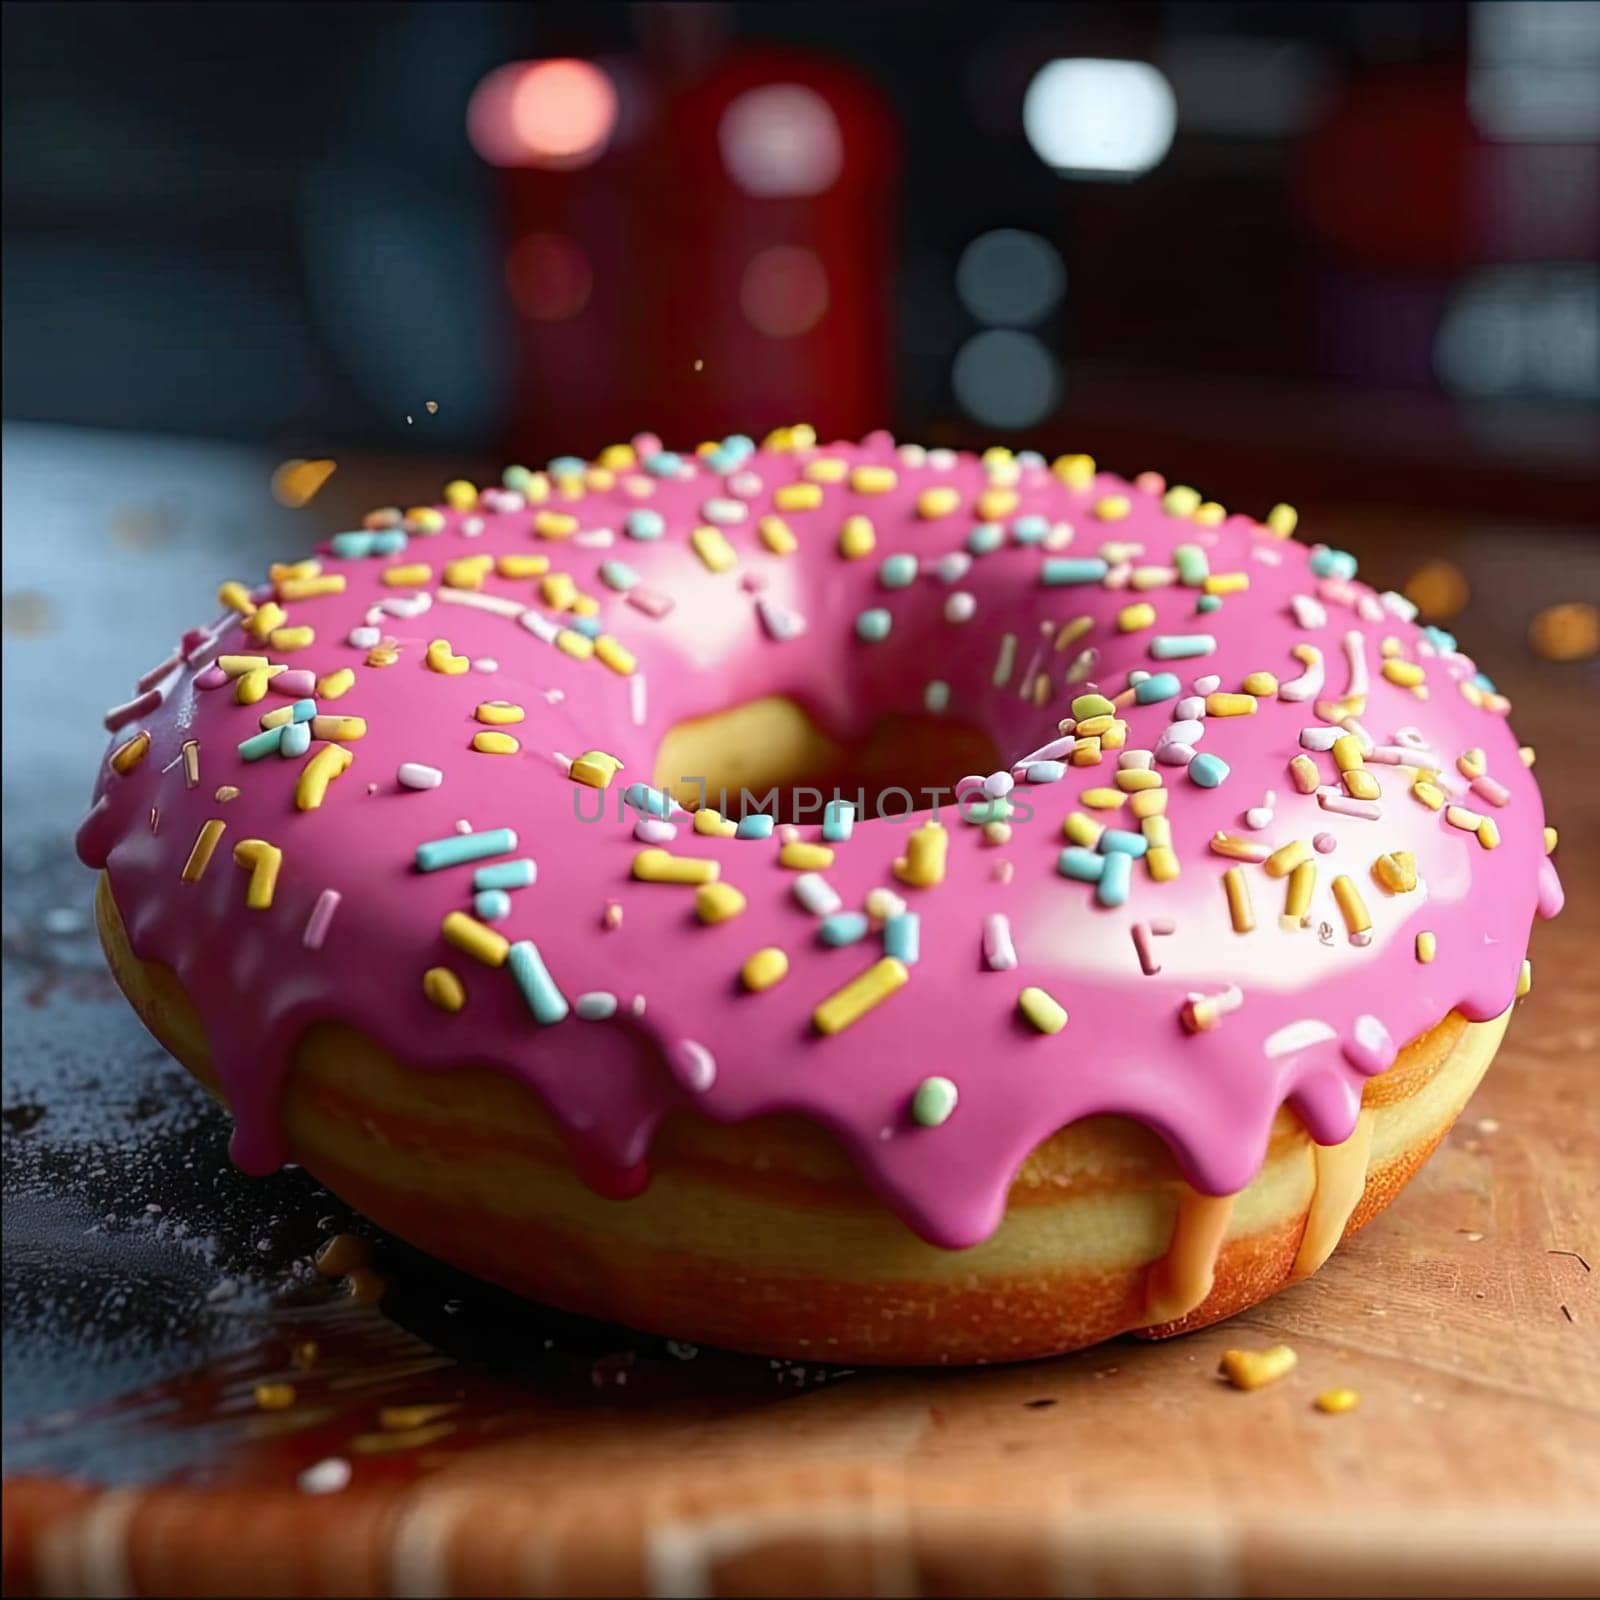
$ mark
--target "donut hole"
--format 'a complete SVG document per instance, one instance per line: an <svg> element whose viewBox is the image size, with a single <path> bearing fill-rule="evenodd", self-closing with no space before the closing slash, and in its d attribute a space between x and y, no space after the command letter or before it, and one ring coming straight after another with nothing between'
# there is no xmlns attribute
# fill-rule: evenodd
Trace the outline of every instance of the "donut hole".
<svg viewBox="0 0 1600 1600"><path fill-rule="evenodd" d="M996 744L986 731L942 717L887 713L876 718L859 738L829 733L803 704L787 696L768 696L672 726L663 737L655 759L652 782L690 810L709 805L733 821L754 811L770 814L780 823L818 824L825 800L837 797L856 803L859 817L902 816L950 801L957 780L967 773L992 771L1001 763Z"/></svg>

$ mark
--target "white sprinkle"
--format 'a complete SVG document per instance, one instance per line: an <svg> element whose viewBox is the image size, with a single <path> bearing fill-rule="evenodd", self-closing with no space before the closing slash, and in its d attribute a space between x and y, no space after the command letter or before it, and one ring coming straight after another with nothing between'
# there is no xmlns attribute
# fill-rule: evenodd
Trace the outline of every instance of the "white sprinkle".
<svg viewBox="0 0 1600 1600"><path fill-rule="evenodd" d="M379 643L382 637L381 629L375 626L362 625L352 629L348 636L347 642L352 646L359 649L371 649Z"/></svg>
<svg viewBox="0 0 1600 1600"><path fill-rule="evenodd" d="M1311 658L1305 665L1304 670L1298 677L1280 683L1278 693L1280 699L1296 703L1310 700L1320 693L1324 685L1325 671L1322 652L1314 646L1302 645L1302 651Z"/></svg>
<svg viewBox="0 0 1600 1600"><path fill-rule="evenodd" d="M721 497L714 497L702 503L700 510L703 517L707 522L719 525L732 525L741 523L748 517L748 508L741 500Z"/></svg>
<svg viewBox="0 0 1600 1600"><path fill-rule="evenodd" d="M490 674L497 672L499 668L499 663L495 658L475 658L472 662L473 669L481 673Z"/></svg>
<svg viewBox="0 0 1600 1600"><path fill-rule="evenodd" d="M487 594L472 590L442 587L438 591L439 602L482 611L510 619L520 618L527 608L521 602L509 597Z"/></svg>
<svg viewBox="0 0 1600 1600"><path fill-rule="evenodd" d="M405 762L398 767L396 777L400 787L416 790L424 790L436 788L442 784L443 774L440 769L419 763Z"/></svg>
<svg viewBox="0 0 1600 1600"><path fill-rule="evenodd" d="M803 615L764 596L756 600L756 610L766 632L776 642L787 642L800 636L806 631L807 623Z"/></svg>
<svg viewBox="0 0 1600 1600"><path fill-rule="evenodd" d="M420 616L430 610L433 603L433 594L424 591L408 596L398 596L380 601L378 608L384 614L409 620Z"/></svg>
<svg viewBox="0 0 1600 1600"><path fill-rule="evenodd" d="M635 726L643 726L646 720L647 706L646 676L641 672L637 672L628 679L630 716Z"/></svg>
<svg viewBox="0 0 1600 1600"><path fill-rule="evenodd" d="M971 569L974 557L967 551L952 551L932 561L931 568L940 579L947 583L959 582Z"/></svg>
<svg viewBox="0 0 1600 1600"><path fill-rule="evenodd" d="M1196 679L1193 686L1197 694L1207 695L1219 691L1221 684L1221 679L1219 675L1211 674Z"/></svg>
<svg viewBox="0 0 1600 1600"><path fill-rule="evenodd" d="M619 1006L619 1001L615 994L605 991L597 991L580 994L575 1003L575 1012L580 1019L588 1021L600 1021L607 1020L615 1014Z"/></svg>
<svg viewBox="0 0 1600 1600"><path fill-rule="evenodd" d="M1366 656L1366 637L1358 630L1350 630L1343 636L1342 645L1349 667L1349 682L1346 693L1347 698L1367 695L1369 691L1369 677Z"/></svg>
<svg viewBox="0 0 1600 1600"><path fill-rule="evenodd" d="M798 875L793 884L793 893L798 902L809 912L821 918L831 915L841 908L842 900L836 891L819 873L809 872Z"/></svg>
<svg viewBox="0 0 1600 1600"><path fill-rule="evenodd" d="M983 933L983 953L989 969L994 971L1009 970L1016 967L1017 959L1008 918L1004 913L993 913L985 919Z"/></svg>
<svg viewBox="0 0 1600 1600"><path fill-rule="evenodd" d="M526 629L544 642L552 644L561 629L559 624L545 617L538 611L530 607L521 611L517 616L518 622Z"/></svg>
<svg viewBox="0 0 1600 1600"><path fill-rule="evenodd" d="M1172 714L1173 721L1190 721L1201 718L1206 714L1204 696L1190 695L1181 698L1175 703Z"/></svg>
<svg viewBox="0 0 1600 1600"><path fill-rule="evenodd" d="M1307 726L1300 731L1299 740L1301 747L1308 750L1325 752L1331 750L1336 740L1343 735L1343 730L1336 726Z"/></svg>
<svg viewBox="0 0 1600 1600"><path fill-rule="evenodd" d="M943 613L946 620L955 624L961 624L969 621L976 612L977 604L975 596L966 591L956 591L949 596L945 603Z"/></svg>
<svg viewBox="0 0 1600 1600"><path fill-rule="evenodd" d="M934 715L942 714L948 707L950 696L950 689L948 684L941 680L932 680L927 685L924 692L924 708Z"/></svg>
<svg viewBox="0 0 1600 1600"><path fill-rule="evenodd" d="M716 1062L712 1054L704 1045L692 1040L686 1039L678 1042L675 1051L675 1064L679 1074L688 1088L697 1093L707 1092L714 1084L716 1076Z"/></svg>
<svg viewBox="0 0 1600 1600"><path fill-rule="evenodd" d="M609 548L615 541L615 534L611 528L603 527L581 531L574 537L574 544L589 548Z"/></svg>

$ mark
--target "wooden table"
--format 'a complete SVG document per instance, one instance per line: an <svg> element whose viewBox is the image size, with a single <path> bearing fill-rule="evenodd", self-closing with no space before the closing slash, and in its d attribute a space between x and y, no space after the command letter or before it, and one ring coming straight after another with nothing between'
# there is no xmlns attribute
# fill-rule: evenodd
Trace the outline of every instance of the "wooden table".
<svg viewBox="0 0 1600 1600"><path fill-rule="evenodd" d="M5 973L5 1588L7 1593L1269 1594L1589 1594L1600 1586L1600 1238L1600 1022L1596 666L1539 663L1520 641L1528 614L1556 600L1600 591L1600 549L1592 536L1333 518L1311 531L1356 549L1375 581L1398 582L1431 549L1448 549L1478 589L1459 629L1513 700L1518 731L1537 746L1570 903L1534 940L1535 988L1469 1112L1400 1202L1314 1278L1226 1325L1159 1346L1129 1340L1051 1362L957 1373L852 1373L694 1351L521 1305L379 1239L390 1290L380 1309L343 1302L306 1264L327 1232L361 1224L299 1172L252 1184L225 1163L223 1120L144 1034L102 972L86 918L91 880L66 858L61 816L8 777ZM1275 1388L1239 1394L1214 1376L1222 1348L1292 1343L1300 1368ZM70 629L7 641L7 671L45 675L74 643ZM1361 1392L1356 1412L1323 1416L1310 1397L1333 1384ZM258 1409L258 1383L294 1384L286 1410ZM65 554L40 587L91 581ZM242 497L259 484L242 459L232 465Z"/></svg>

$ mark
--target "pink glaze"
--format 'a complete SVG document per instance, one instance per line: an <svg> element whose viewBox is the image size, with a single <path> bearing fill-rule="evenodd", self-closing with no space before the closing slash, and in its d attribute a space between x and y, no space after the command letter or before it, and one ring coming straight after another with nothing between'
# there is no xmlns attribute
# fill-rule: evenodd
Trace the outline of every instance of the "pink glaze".
<svg viewBox="0 0 1600 1600"><path fill-rule="evenodd" d="M135 952L173 968L197 1007L237 1126L232 1151L245 1170L266 1174L285 1160L279 1094L297 1036L319 1018L353 1025L423 1071L479 1065L511 1073L537 1093L567 1134L577 1171L619 1199L642 1188L653 1129L684 1106L720 1122L796 1111L832 1130L876 1191L925 1239L953 1248L984 1240L1000 1222L1012 1173L1040 1140L1084 1115L1122 1112L1155 1129L1198 1190L1225 1195L1251 1181L1284 1101L1325 1145L1352 1133L1366 1076L1453 1008L1485 1021L1512 1003L1533 917L1560 909L1560 886L1543 850L1541 798L1497 700L1462 694L1475 669L1357 582L1313 576L1306 551L1239 515L1210 528L1166 514L1157 495L1105 474L1078 492L1041 465L1022 464L1017 509L1075 529L1065 549L1018 544L959 561L986 469L972 456L910 465L884 435L795 454L761 451L736 466L750 518L721 526L740 566L713 573L687 543L703 502L729 488L691 455L673 480L624 471L610 489L536 506L497 491L396 555L321 563L349 580L344 594L286 602L291 625L315 627L316 643L287 659L294 671L354 668L356 686L321 712L366 719L367 731L319 810L294 809L299 760L244 762L235 750L282 697L242 707L209 665L218 652L261 653L233 620L134 718L153 738L148 757L125 777L103 766L78 853L108 873ZM660 736L672 724L766 694L791 694L833 733L857 739L878 713L922 711L931 677L949 685L948 717L987 729L1007 769L1054 741L1076 693L1123 694L1132 670L1217 679L1231 693L1255 670L1296 677L1295 643L1321 648L1327 680L1315 703L1262 698L1254 716L1207 717L1198 749L1232 768L1220 788L1202 788L1178 766L1160 765L1182 877L1158 883L1137 860L1125 905L1100 907L1094 886L1058 875L1062 820L1085 788L1113 783L1119 756L1013 792L1035 812L998 845L943 805L950 838L946 880L921 890L893 877L914 819L861 820L824 875L851 911L885 885L921 915L921 956L904 988L839 1035L819 1036L811 1010L882 955L880 931L847 948L823 948L771 840L701 836L681 817L670 852L716 860L749 907L714 927L696 921L693 889L632 880L636 818L618 807L625 783L649 780ZM1477 746L1506 797L1494 850L1409 795L1411 768L1370 765L1383 790L1379 821L1326 809L1285 780L1301 731L1347 691L1356 661L1372 678L1360 725L1375 746L1417 729L1456 795L1455 756ZM441 918L471 908L471 866L419 874L415 846L454 833L462 819L476 830L512 827L539 870L496 931L534 942L566 999L607 990L621 1002L607 1020L536 1024L508 971L482 966L442 942ZM542 553L600 601L600 621L639 661L634 679L553 649L537 582L489 576L481 592L529 609L524 619L438 600L419 614L379 574L406 564L503 552ZM1279 797L1262 841L1318 840L1310 926L1279 927L1285 884L1246 862L1256 927L1233 933L1211 840L1271 787ZM1144 547L1111 560L1111 584L1199 543L1214 573L1246 572L1250 588L1200 617L1193 587L1041 586L1042 560L1094 556L1106 540ZM775 490L820 456L898 467L899 487L877 497L826 484L820 510L781 513L802 549L784 559L756 536ZM249 837L279 845L284 857L272 907L248 911L232 846ZM472 753L475 705L492 698L526 707L517 756ZM908 1108L920 1080L938 1072L959 1086L959 1106L940 1127L916 1126ZM1131 749L1155 751L1177 701L1119 705ZM767 944L789 952L788 978L759 995L740 990L740 963ZM567 760L594 748L622 759L625 768L604 796L565 777ZM1018 1015L1018 991L1036 984L1061 1001L1071 1021L1050 1037ZM1337 873L1355 880L1374 923L1364 943L1349 937L1329 889ZM464 978L467 1007L447 1015L423 999L422 972L442 963ZM1428 672L1426 700L1379 675L1386 636ZM566 510L613 540L539 539L530 528L540 509ZM179 881L198 829L213 816L228 829L202 882ZM1375 856L1411 851L1420 887L1395 897L1372 880ZM1187 662L1151 659L1154 635L1214 633L1216 652ZM1243 1002L1192 1034L1180 1020L1185 1001L1239 987ZM348 638L371 619L401 650L396 665L373 669ZM844 516L871 517L877 549L858 562L836 553ZM498 669L442 676L423 665L431 639ZM916 493L946 483L960 490L962 510L931 521L915 515ZM882 558L906 550L919 559L909 588L880 586ZM666 536L649 543L624 534L630 510L662 513ZM627 596L597 579L602 561L625 561L644 581ZM1155 628L1118 633L1115 613L1134 600L1155 605ZM892 615L886 642L862 642L855 618L869 606ZM439 787L414 791L395 779L408 761L442 769ZM1018 964L985 961L986 930L1008 927ZM186 789L178 749L198 740L204 781ZM1097 521L1093 502L1113 492L1132 501L1125 520ZM1020 692L1031 665L1052 676L1043 710ZM958 588L976 599L971 620L948 621L944 603ZM1055 628L1082 615L1095 625L1054 650ZM1325 788L1340 781L1330 754L1312 753ZM1415 935L1436 933L1437 959L1418 963ZM1094 681L1062 682L1090 648ZM1097 819L1137 831L1127 807Z"/></svg>

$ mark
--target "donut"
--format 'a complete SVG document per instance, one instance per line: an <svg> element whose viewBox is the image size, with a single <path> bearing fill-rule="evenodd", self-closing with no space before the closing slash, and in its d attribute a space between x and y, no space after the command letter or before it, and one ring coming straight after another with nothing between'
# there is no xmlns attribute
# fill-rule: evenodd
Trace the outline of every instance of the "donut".
<svg viewBox="0 0 1600 1600"><path fill-rule="evenodd" d="M261 1176L292 1160L395 1235L522 1294L659 1335L779 1356L871 1364L1036 1358L1130 1331L1158 1336L1212 1323L1307 1275L1391 1200L1461 1112L1530 982L1529 929L1563 901L1537 783L1494 683L1402 596L1361 583L1349 553L1297 540L1290 506L1256 521L1146 472L1125 481L1081 455L927 450L880 435L826 446L803 425L672 452L654 436L445 490L441 505L380 509L256 582L224 582L217 619L188 633L105 719L112 736L77 849L100 874L96 916L112 972L149 1029L232 1112L232 1159Z"/></svg>

